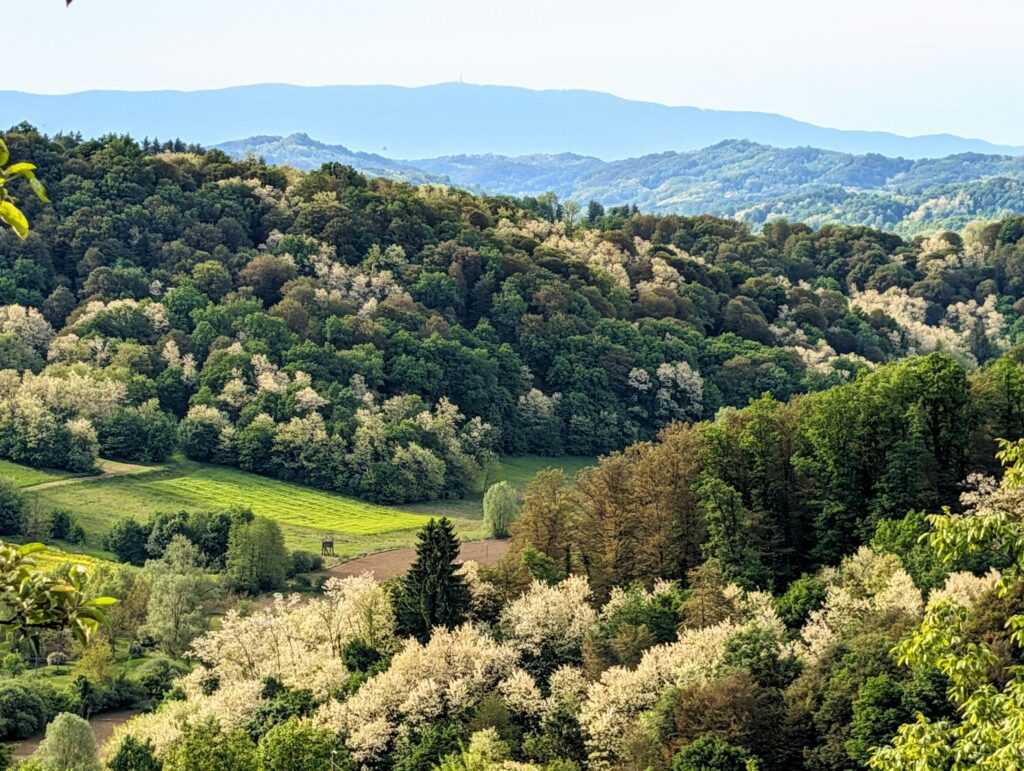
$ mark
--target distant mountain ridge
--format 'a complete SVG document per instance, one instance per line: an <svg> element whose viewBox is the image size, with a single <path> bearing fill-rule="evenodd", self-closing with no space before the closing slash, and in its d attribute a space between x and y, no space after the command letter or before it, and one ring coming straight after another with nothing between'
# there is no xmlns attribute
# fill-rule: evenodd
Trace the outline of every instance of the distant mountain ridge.
<svg viewBox="0 0 1024 771"><path fill-rule="evenodd" d="M548 191L585 203L592 199L607 205L636 204L645 212L734 216L755 226L778 216L819 225L833 222L870 225L908 234L944 228L960 228L972 220L997 218L1024 212L1024 157L967 153L929 159L892 158L877 154L856 155L814 148L778 148L747 141L725 141L697 151L661 153L609 162L572 153L540 154L512 157L493 154L448 156L400 162L319 142L301 133L285 137L255 137L218 146L236 158L251 153L269 161L311 170L326 162L344 162L365 173L417 183L438 181L490 194L535 195Z"/></svg>
<svg viewBox="0 0 1024 771"><path fill-rule="evenodd" d="M944 134L910 137L875 131L848 131L822 127L771 113L711 110L630 100L599 92L576 90L533 90L522 88L451 83L412 88L392 86L303 86L267 84L198 91L89 91L64 95L42 95L0 90L0 126L29 121L48 133L80 131L87 136L126 132L138 137L182 138L209 146L246 136L287 136L302 130L326 143L345 142L348 147L404 159L493 152L512 156L566 152L608 160L629 158L667 151L691 151L729 139L743 139L779 147L809 146L857 154L874 153L911 158L938 157L965 152L1024 155L1024 149Z"/></svg>

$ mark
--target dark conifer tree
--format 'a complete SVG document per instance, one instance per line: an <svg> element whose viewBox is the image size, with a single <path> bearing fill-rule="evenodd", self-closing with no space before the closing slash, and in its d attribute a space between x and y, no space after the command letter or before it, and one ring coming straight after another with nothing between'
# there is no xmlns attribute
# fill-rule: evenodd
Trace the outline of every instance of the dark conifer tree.
<svg viewBox="0 0 1024 771"><path fill-rule="evenodd" d="M434 626L454 627L463 621L470 602L470 595L463 577L456 574L458 567L459 541L454 532L452 522L444 516L439 520L431 519L418 535L417 557L409 571L398 586L396 601L399 622L404 632L425 641Z"/></svg>

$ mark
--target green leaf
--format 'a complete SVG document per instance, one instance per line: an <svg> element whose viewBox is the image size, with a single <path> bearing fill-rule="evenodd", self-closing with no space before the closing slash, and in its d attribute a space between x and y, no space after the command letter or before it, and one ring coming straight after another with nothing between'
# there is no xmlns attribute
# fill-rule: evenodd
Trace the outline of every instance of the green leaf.
<svg viewBox="0 0 1024 771"><path fill-rule="evenodd" d="M33 175L29 179L29 184L39 200L45 203L50 203L50 200L47 195L44 185Z"/></svg>
<svg viewBox="0 0 1024 771"><path fill-rule="evenodd" d="M16 175L28 176L32 172L36 170L37 168L34 164L26 162L20 162L11 165L5 170L5 174L9 176Z"/></svg>
<svg viewBox="0 0 1024 771"><path fill-rule="evenodd" d="M0 139L0 167L4 166L8 162L9 158L9 152L7 147L3 139Z"/></svg>
<svg viewBox="0 0 1024 771"><path fill-rule="evenodd" d="M29 232L29 225L26 217L14 204L9 201L0 202L0 220L10 226L20 238L25 239Z"/></svg>
<svg viewBox="0 0 1024 771"><path fill-rule="evenodd" d="M99 597L90 601L92 605L100 607L113 605L119 602L119 600L115 598L109 597Z"/></svg>
<svg viewBox="0 0 1024 771"><path fill-rule="evenodd" d="M18 557L23 557L45 550L46 546L42 543L33 542L22 546L17 551Z"/></svg>
<svg viewBox="0 0 1024 771"><path fill-rule="evenodd" d="M28 181L33 191L40 200L46 203L50 202L47 196L44 185L36 178L34 172L37 168L33 163L21 162L12 165L4 171L7 176L22 176Z"/></svg>

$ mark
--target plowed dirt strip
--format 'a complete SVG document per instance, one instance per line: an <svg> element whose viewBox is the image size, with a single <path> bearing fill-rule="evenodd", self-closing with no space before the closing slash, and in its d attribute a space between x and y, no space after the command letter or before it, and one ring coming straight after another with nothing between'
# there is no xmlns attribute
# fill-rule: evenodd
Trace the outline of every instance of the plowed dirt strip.
<svg viewBox="0 0 1024 771"><path fill-rule="evenodd" d="M327 572L336 577L346 577L371 572L377 580L382 581L407 571L415 558L415 549L409 548L381 552L341 563L331 568ZM488 540L466 542L461 545L459 556L461 561L473 560L483 565L491 565L507 553L511 541L492 539Z"/></svg>

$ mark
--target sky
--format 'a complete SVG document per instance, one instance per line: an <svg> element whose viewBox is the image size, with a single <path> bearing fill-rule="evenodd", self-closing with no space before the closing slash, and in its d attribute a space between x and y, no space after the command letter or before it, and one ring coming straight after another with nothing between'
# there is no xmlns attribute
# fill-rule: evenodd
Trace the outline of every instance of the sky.
<svg viewBox="0 0 1024 771"><path fill-rule="evenodd" d="M5 33L0 89L56 94L92 89L203 89L255 83L424 85L458 80L536 88L583 88L672 105L772 112L834 128L887 130L902 134L949 133L1008 144L1024 145L1024 101L1019 98L1024 49L1018 42L1024 21L1023 0L859 0L855 2L732 0L697 2L690 0L516 0L140 0L77 0L67 9L62 0L1 0L0 5Z"/></svg>

